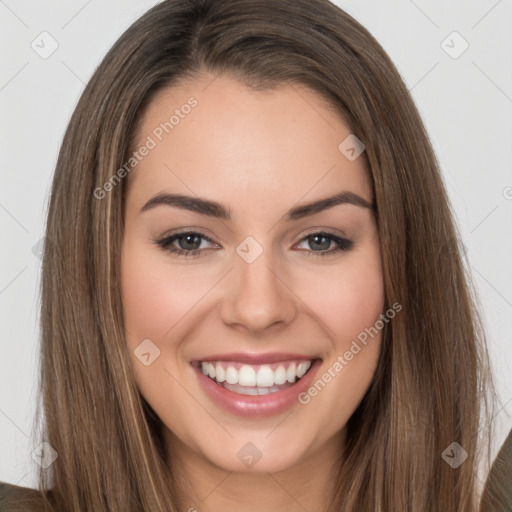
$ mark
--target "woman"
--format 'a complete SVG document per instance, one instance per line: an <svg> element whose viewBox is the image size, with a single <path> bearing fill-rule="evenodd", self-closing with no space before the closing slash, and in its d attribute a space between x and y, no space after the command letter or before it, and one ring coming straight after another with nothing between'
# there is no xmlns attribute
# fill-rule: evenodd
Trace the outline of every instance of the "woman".
<svg viewBox="0 0 512 512"><path fill-rule="evenodd" d="M491 389L483 333L459 251L458 236L432 147L409 93L385 51L359 23L326 0L167 0L154 7L125 32L106 56L85 89L65 135L55 173L49 209L42 281L42 382L48 469L41 469L41 484L32 506L37 510L173 510L476 511L479 491L475 475L482 449L478 440L490 417L479 414Z"/></svg>

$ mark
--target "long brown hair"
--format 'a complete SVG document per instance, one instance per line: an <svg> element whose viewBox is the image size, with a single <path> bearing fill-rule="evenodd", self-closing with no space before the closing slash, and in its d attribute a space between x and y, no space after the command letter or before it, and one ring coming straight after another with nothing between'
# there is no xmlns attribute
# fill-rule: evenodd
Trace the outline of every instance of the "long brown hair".
<svg viewBox="0 0 512 512"><path fill-rule="evenodd" d="M386 304L400 303L404 309L385 327L379 364L372 385L349 422L346 449L341 455L337 486L329 510L360 511L471 512L477 508L476 470L480 456L481 418L485 418L485 393L490 387L485 340L471 281L460 250L459 236L432 147L419 114L397 70L381 46L355 19L326 0L166 0L152 8L129 28L112 47L85 88L66 131L56 167L49 206L42 272L42 313L41 387L45 429L43 437L59 454L49 470L41 470L40 491L51 489L46 504L59 511L177 511L179 506L176 471L167 466L159 419L138 392L125 342L119 273L126 182L124 178L100 199L93 192L106 183L129 158L137 119L158 90L205 73L233 75L254 90L271 89L285 83L306 85L327 100L363 142L376 204ZM468 458L455 468L446 459L451 456L461 446Z"/></svg>

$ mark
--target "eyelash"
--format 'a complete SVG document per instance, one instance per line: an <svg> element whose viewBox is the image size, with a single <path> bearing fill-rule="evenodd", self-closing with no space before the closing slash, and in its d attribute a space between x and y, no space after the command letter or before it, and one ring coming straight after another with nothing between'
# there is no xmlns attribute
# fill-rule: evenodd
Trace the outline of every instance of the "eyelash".
<svg viewBox="0 0 512 512"><path fill-rule="evenodd" d="M177 233L154 242L165 251L169 253L174 254L178 257L191 258L200 257L202 252L207 249L201 249L187 250L176 248L171 245L174 241L189 235L196 235L209 242L214 243L210 238L198 232L190 231L184 231L186 232ZM323 251L308 251L307 257L325 256L340 252L347 252L352 248L353 244L351 240L339 237L331 233L321 231L316 232L312 232L301 239L299 243L314 235L333 240L338 246L337 248Z"/></svg>

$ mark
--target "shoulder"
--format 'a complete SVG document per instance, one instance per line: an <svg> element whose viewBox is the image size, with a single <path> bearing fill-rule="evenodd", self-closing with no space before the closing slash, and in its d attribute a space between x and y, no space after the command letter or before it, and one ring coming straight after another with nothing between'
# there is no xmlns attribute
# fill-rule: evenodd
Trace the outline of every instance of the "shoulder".
<svg viewBox="0 0 512 512"><path fill-rule="evenodd" d="M3 482L0 482L0 511L5 512L34 512L44 510L43 499L41 493L37 490L25 487L18 486Z"/></svg>

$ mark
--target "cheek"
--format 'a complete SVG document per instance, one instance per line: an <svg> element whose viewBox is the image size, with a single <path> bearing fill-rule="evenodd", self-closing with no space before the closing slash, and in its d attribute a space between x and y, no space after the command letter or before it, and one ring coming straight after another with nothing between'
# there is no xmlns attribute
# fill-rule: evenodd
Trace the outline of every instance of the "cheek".
<svg viewBox="0 0 512 512"><path fill-rule="evenodd" d="M330 282L327 288L327 295L329 299L325 306L328 317L331 319L330 326L340 339L354 338L363 330L373 324L383 311L384 303L384 293L381 273L378 262L373 265L358 265L343 274L336 283Z"/></svg>
<svg viewBox="0 0 512 512"><path fill-rule="evenodd" d="M204 293L205 282L186 279L180 271L172 271L157 250L140 242L132 242L126 237L123 248L121 267L121 284L126 340L132 362L134 373L140 392L160 417L173 417L173 409L185 410L189 399L179 383L184 377L179 363L180 345L179 331L184 323L183 319ZM138 355L149 351L151 361L147 366ZM140 346L146 347L141 351ZM146 343L149 338L151 344Z"/></svg>
<svg viewBox="0 0 512 512"><path fill-rule="evenodd" d="M136 344L146 338L161 340L166 339L169 344L170 331L187 315L208 289L208 280L207 276L197 279L190 279L190 273L180 272L180 267L175 265L171 273L171 267L165 264L165 259L152 248L132 246L128 244L123 253L122 266L122 295L126 329L130 345Z"/></svg>
<svg viewBox="0 0 512 512"><path fill-rule="evenodd" d="M296 289L301 290L297 295L307 298L306 303L321 321L325 327L326 334L336 345L336 350L340 350L367 327L374 325L384 308L384 289L378 245L362 252L351 254L337 265L321 266L307 274L298 275Z"/></svg>
<svg viewBox="0 0 512 512"><path fill-rule="evenodd" d="M309 412L311 418L317 417L324 418L322 425L323 436L332 435L344 426L361 401L371 382L377 366L381 346L382 330L374 328L384 310L384 290L378 245L360 254L351 255L335 272L329 271L329 278L321 279L320 286L316 287L311 300L316 302L315 310L320 318L329 328L328 333L331 345L325 361L315 381L302 397L301 402Z"/></svg>

